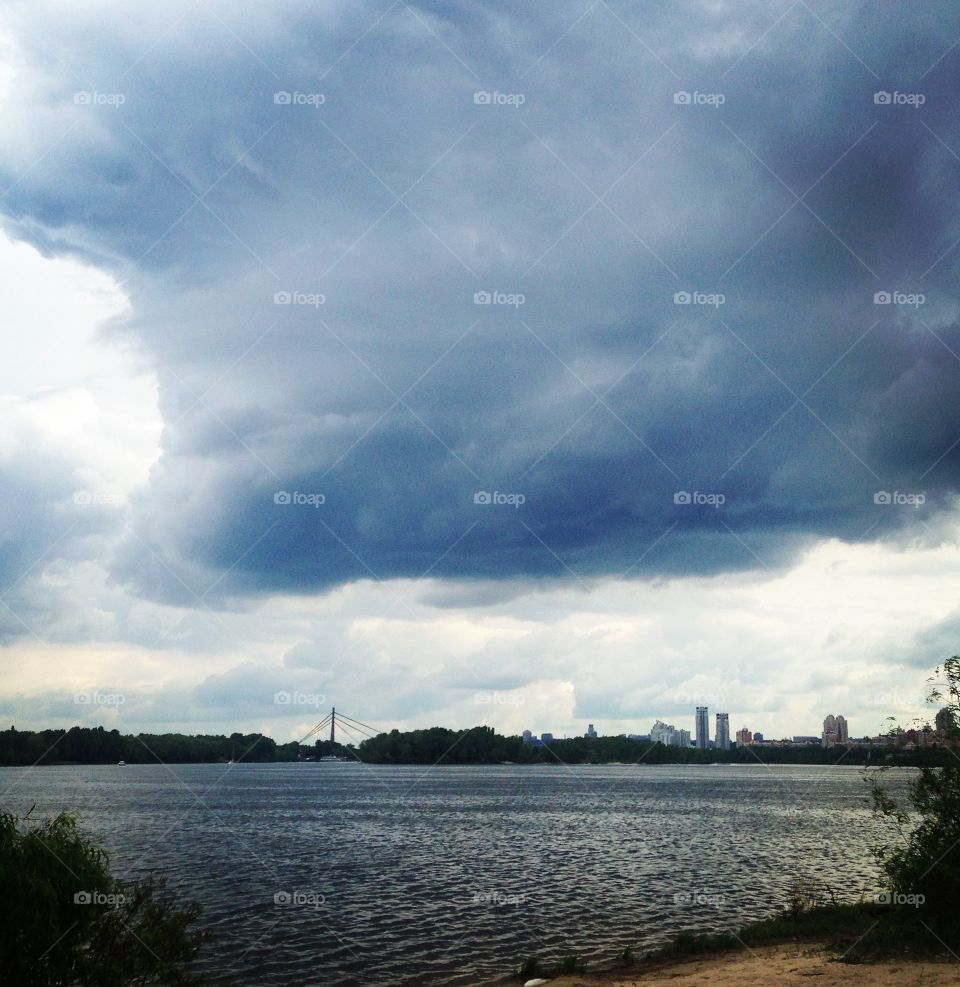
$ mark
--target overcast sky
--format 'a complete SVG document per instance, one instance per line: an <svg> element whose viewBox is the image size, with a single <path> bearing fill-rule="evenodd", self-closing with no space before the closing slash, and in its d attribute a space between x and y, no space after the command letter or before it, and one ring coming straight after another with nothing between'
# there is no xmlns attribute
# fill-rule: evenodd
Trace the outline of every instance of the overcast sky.
<svg viewBox="0 0 960 987"><path fill-rule="evenodd" d="M948 1L829 3L822 0L560 0L556 2L333 0L276 3L9 0L0 11L0 504L0 721L26 727L103 723L124 730L265 731L283 741L304 733L333 705L379 728L489 723L505 731L646 732L657 717L691 730L697 703L771 736L818 733L826 713L844 713L857 737L922 714L925 677L958 647L960 388L957 275L960 262L960 8Z"/></svg>

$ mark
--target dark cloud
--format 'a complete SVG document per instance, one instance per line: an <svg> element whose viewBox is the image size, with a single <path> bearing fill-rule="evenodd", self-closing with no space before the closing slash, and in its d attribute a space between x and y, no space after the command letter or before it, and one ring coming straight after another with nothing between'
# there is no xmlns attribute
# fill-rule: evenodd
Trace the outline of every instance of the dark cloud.
<svg viewBox="0 0 960 987"><path fill-rule="evenodd" d="M512 4L357 4L261 11L220 4L168 10L179 22L151 48L167 21L109 26L86 13L15 3L10 27L45 81L30 97L24 146L60 145L32 172L16 156L0 160L9 228L49 250L77 252L120 274L133 300L132 331L157 361L165 428L162 458L129 507L130 531L113 559L113 578L154 599L188 604L401 576L507 580L696 573L780 565L816 537L883 538L948 506L958 473L960 346L957 341L955 192L960 136L954 109L959 55L943 42L960 34L960 14L948 3L799 6L770 28L787 4L651 5L604 4L571 28L580 6L514 10ZM922 93L923 106L876 104L874 92ZM74 103L76 91L123 94L122 106ZM874 503L882 492L925 495L923 507ZM876 292L925 295L923 304L874 304ZM723 305L674 303L677 291L724 297ZM722 505L674 502L680 492L723 499ZM278 492L314 497L314 503L275 503ZM474 503L479 491L507 496L507 503ZM474 304L476 292L497 293L500 303Z"/></svg>

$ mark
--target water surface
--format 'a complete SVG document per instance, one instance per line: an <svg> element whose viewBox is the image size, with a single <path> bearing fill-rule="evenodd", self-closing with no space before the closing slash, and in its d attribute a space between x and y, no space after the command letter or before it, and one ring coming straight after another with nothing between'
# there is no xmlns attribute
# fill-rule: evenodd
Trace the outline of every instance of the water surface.
<svg viewBox="0 0 960 987"><path fill-rule="evenodd" d="M877 870L868 851L878 832L861 768L811 766L518 766L437 768L306 763L250 765L156 765L0 768L3 807L23 812L36 801L36 812L79 811L83 828L109 848L116 873L132 878L156 871L204 907L204 924L211 933L202 967L216 982L243 985L457 985L489 982L503 976L520 957L577 954L591 961L606 960L626 945L653 946L682 929L729 929L782 907L795 878L822 878L848 899L877 889ZM887 774L897 788L906 785L908 771Z"/></svg>

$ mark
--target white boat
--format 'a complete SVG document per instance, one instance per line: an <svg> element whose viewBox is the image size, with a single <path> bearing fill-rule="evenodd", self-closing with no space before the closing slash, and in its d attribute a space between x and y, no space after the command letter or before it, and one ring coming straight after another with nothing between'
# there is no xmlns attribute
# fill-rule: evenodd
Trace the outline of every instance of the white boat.
<svg viewBox="0 0 960 987"><path fill-rule="evenodd" d="M118 766L126 766L126 764L125 760L122 760L118 761Z"/></svg>

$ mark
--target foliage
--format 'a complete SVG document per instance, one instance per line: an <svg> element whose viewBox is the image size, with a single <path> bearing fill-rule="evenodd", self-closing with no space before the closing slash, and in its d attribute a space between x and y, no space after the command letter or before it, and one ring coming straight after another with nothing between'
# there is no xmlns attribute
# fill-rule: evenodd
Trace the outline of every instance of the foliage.
<svg viewBox="0 0 960 987"><path fill-rule="evenodd" d="M78 832L75 818L67 813L36 824L0 811L0 981L26 987L131 987L135 985L169 985L183 987L204 982L185 970L200 948L203 935L191 928L200 913L197 905L180 908L159 880L125 884L111 877L107 855Z"/></svg>
<svg viewBox="0 0 960 987"><path fill-rule="evenodd" d="M839 761L847 765L936 766L954 758L944 747L826 748L815 745L792 747L751 747L726 751L675 747L622 736L559 738L548 746L533 746L517 736L502 736L486 725L460 731L441 727L402 732L394 730L363 741L358 747L318 739L310 746L294 742L279 744L262 734L200 735L168 734L121 735L118 731L74 726L68 730L21 731L14 728L0 732L0 765L75 764L158 763L292 762L334 754L352 760L381 764L600 764L833 764Z"/></svg>
<svg viewBox="0 0 960 987"><path fill-rule="evenodd" d="M562 958L559 962L554 973L561 975L578 973L583 971L585 967L581 962L578 956L574 954Z"/></svg>
<svg viewBox="0 0 960 987"><path fill-rule="evenodd" d="M0 733L0 764L11 765L53 764L60 763L115 764L121 760L131 763L188 763L240 761L250 762L296 761L304 751L313 754L313 748L302 747L296 743L281 745L259 733L249 734L234 733L230 736L167 734L120 735L119 731L75 726L67 730L19 731L13 727Z"/></svg>
<svg viewBox="0 0 960 987"><path fill-rule="evenodd" d="M518 964L515 973L517 978L524 980L531 978L537 978L541 972L541 963L538 957L534 956L530 956Z"/></svg>
<svg viewBox="0 0 960 987"><path fill-rule="evenodd" d="M785 915L791 918L796 918L815 909L830 905L835 906L839 903L836 892L830 886L818 881L798 877L792 881L788 890L788 897L785 909Z"/></svg>
<svg viewBox="0 0 960 987"><path fill-rule="evenodd" d="M874 811L895 828L898 838L893 845L876 847L875 853L888 882L887 896L892 904L906 910L913 909L934 919L956 913L960 905L960 753L956 750L960 707L960 656L952 656L936 672L946 680L946 694L937 685L930 689L930 699L934 702L946 702L939 717L952 748L950 761L939 768L923 767L910 787L906 805L896 802L878 779L873 783Z"/></svg>

